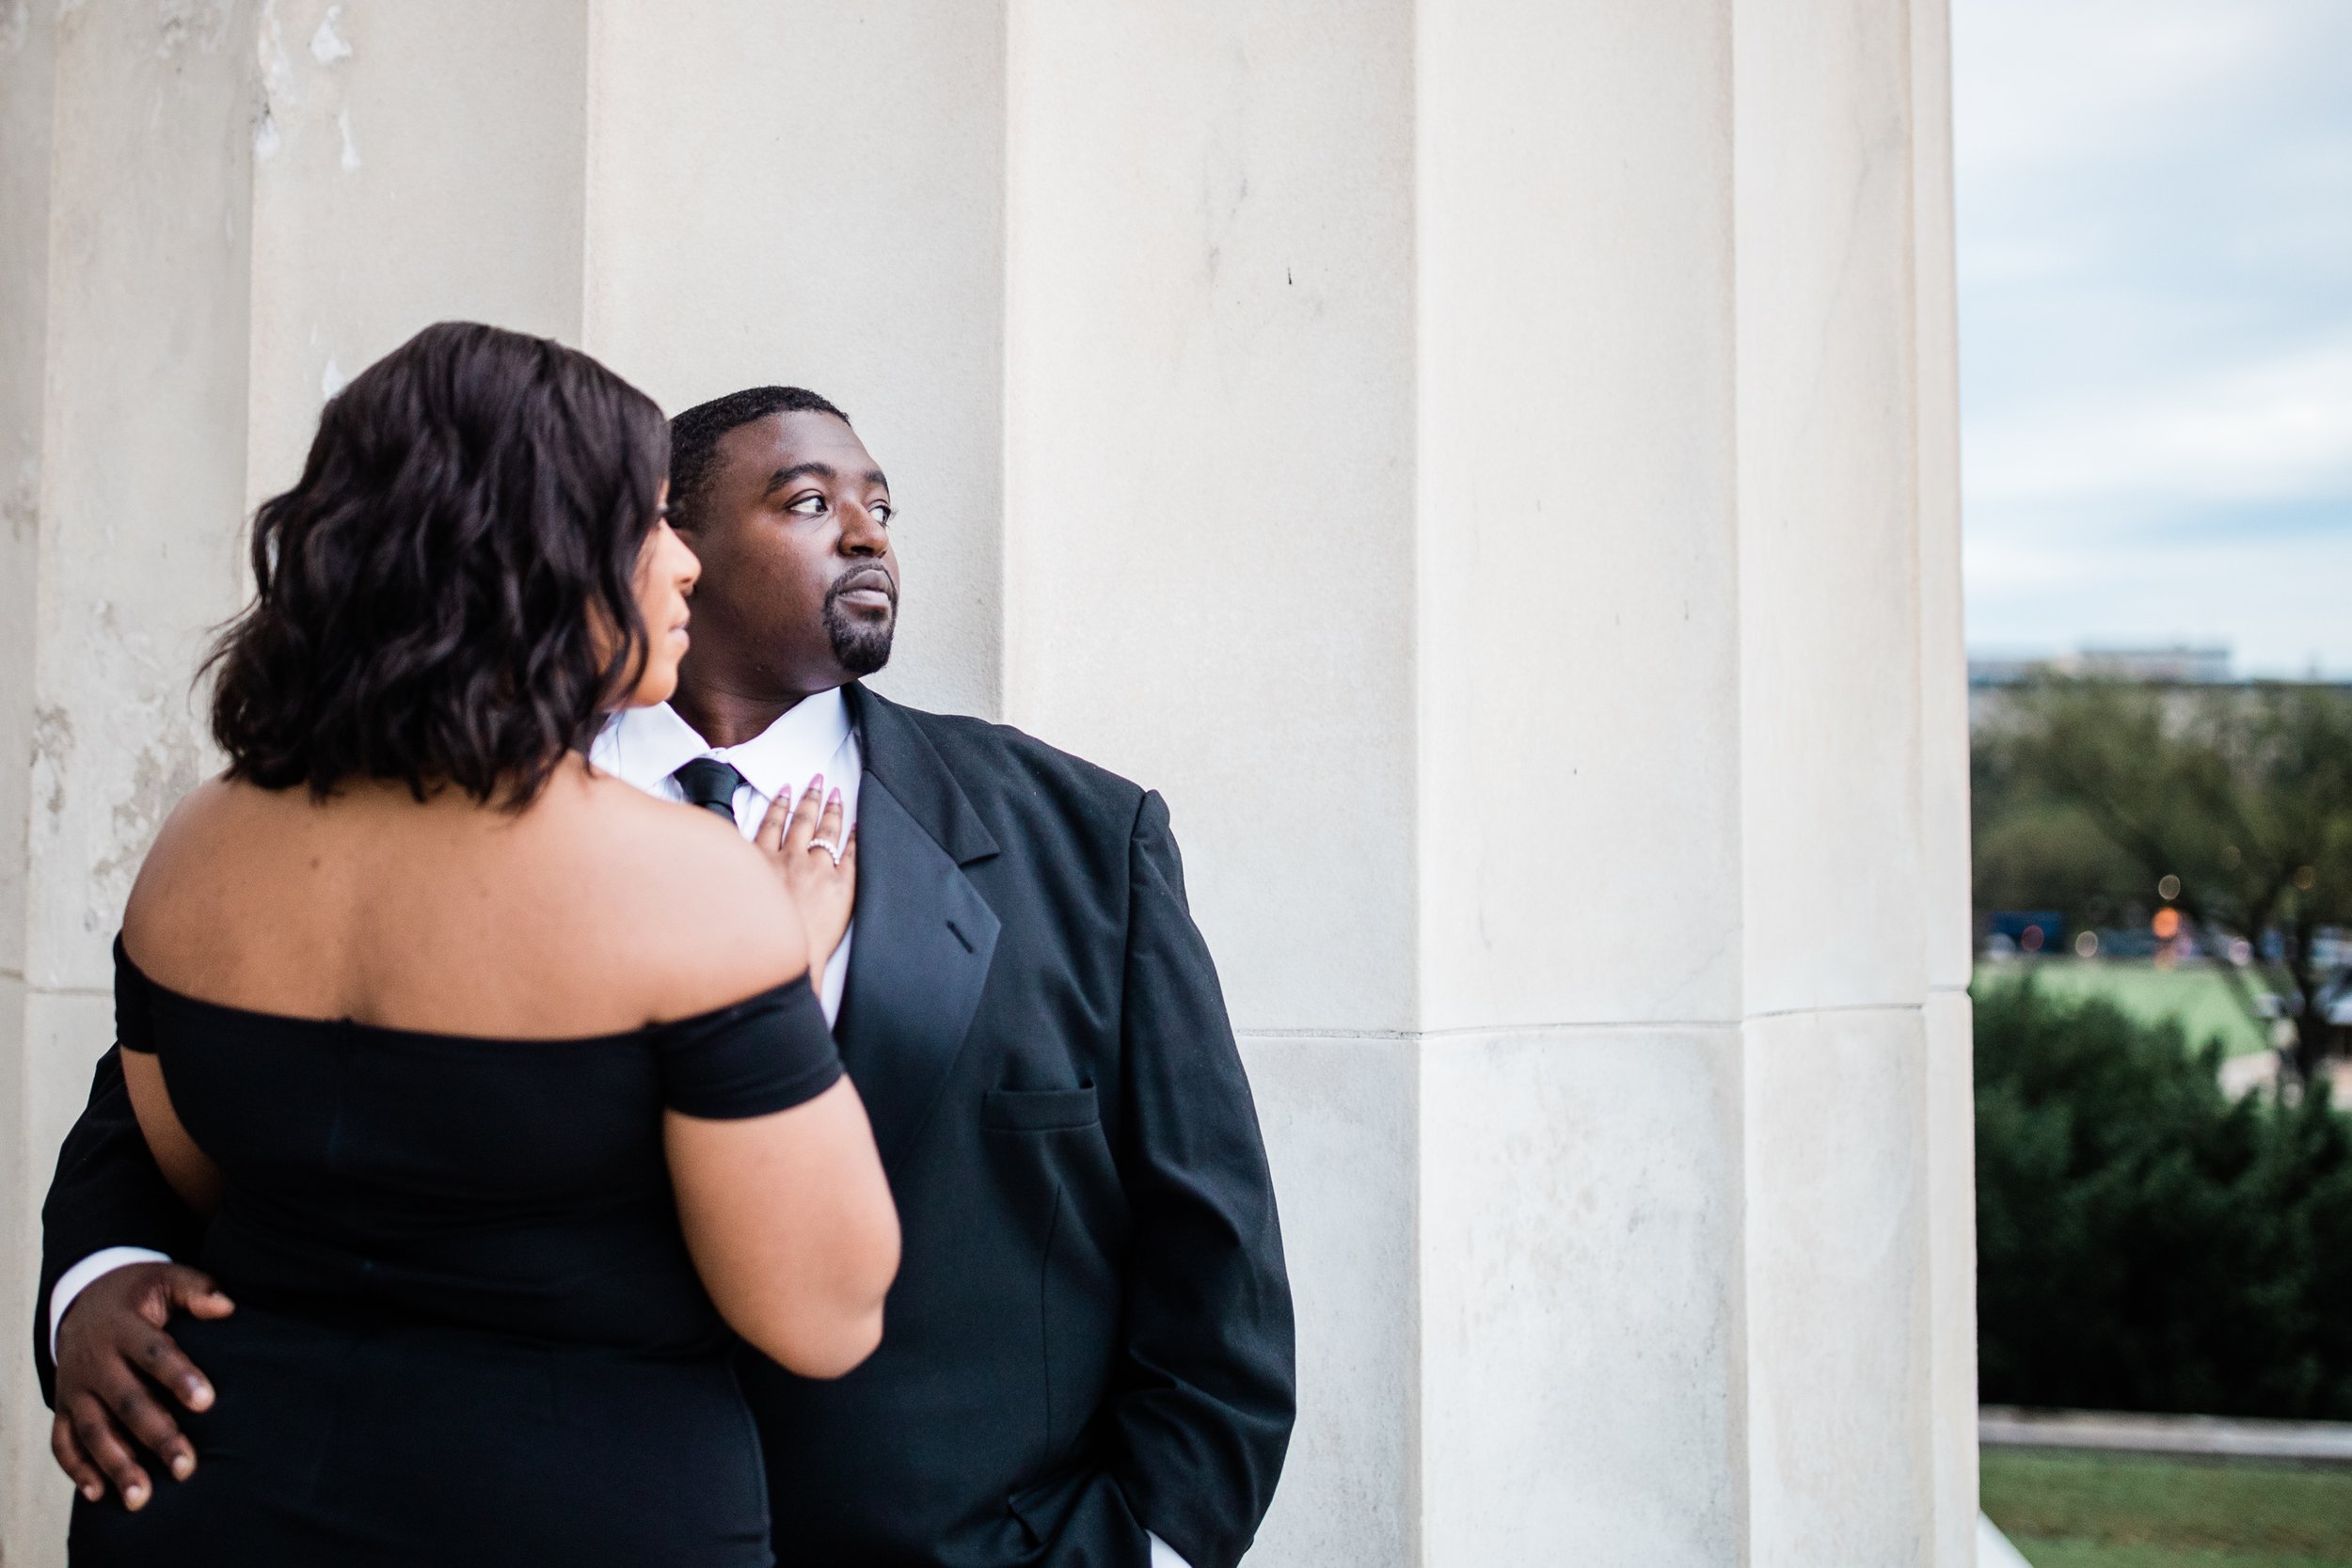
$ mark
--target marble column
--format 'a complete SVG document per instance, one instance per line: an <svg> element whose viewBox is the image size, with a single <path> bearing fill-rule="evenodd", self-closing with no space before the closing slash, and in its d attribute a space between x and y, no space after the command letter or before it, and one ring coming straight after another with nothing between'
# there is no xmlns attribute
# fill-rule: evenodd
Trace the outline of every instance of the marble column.
<svg viewBox="0 0 2352 1568"><path fill-rule="evenodd" d="M113 1030L108 945L148 839L203 765L190 683L208 624L236 606L238 515L244 508L250 177L247 83L251 16L236 8L116 6L0 9L0 494L7 496L0 716L9 763L0 780L0 1149L7 1243L0 1281L0 1553L10 1564L60 1562L69 1486L52 1462L30 1356L40 1204L58 1146Z"/></svg>
<svg viewBox="0 0 2352 1568"><path fill-rule="evenodd" d="M187 680L207 627L238 603L243 515L292 475L322 397L426 321L470 315L583 343L674 408L757 381L809 385L847 406L893 478L909 575L894 694L1019 724L1164 791L1247 1053L1278 1180L1300 1315L1301 1422L1254 1565L1967 1563L1975 1502L1965 826L1945 0L1193 0L1192 4L463 0L88 0L0 11L0 914L6 1331L25 1343L40 1190L106 1032L105 942L159 813L209 764ZM0 1545L8 1561L56 1562L64 1499L21 1351L6 1364Z"/></svg>
<svg viewBox="0 0 2352 1568"><path fill-rule="evenodd" d="M1195 905L1220 956L1275 1151L1301 1307L1303 1414L1292 1469L1256 1556L1266 1562L1964 1562L1974 1511L1963 691L1958 610L1945 39L1942 9L1851 0L1192 7L1153 20L1041 0L1014 9L1009 213L1006 708L1013 720L1163 786L1191 851Z"/></svg>

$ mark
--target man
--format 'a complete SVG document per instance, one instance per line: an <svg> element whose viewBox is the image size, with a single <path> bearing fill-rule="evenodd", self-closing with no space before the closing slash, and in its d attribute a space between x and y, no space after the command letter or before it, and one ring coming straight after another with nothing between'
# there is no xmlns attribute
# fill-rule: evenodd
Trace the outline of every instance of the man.
<svg viewBox="0 0 2352 1568"><path fill-rule="evenodd" d="M848 1069L865 1100L899 1210L905 1248L880 1352L837 1383L808 1382L746 1352L741 1376L766 1447L779 1558L811 1564L1232 1568L1269 1505L1294 1416L1292 1319L1274 1203L1252 1107L1209 957L1186 911L1177 852L1160 798L1010 729L900 707L857 684L888 658L899 594L887 482L837 408L798 388L761 388L697 406L674 420L672 518L703 559L691 642L673 705L624 715L599 738L595 760L626 779L756 828L771 800L821 777L857 829L859 879L853 922L819 986ZM201 1274L167 1260L197 1254L195 1225L156 1177L109 1053L46 1203L40 1363L58 1415L56 1435L139 1501L151 1484L124 1433L186 1477L197 1459L148 1380L200 1409L214 1393L165 1332L173 1309L214 1315L230 1307Z"/></svg>

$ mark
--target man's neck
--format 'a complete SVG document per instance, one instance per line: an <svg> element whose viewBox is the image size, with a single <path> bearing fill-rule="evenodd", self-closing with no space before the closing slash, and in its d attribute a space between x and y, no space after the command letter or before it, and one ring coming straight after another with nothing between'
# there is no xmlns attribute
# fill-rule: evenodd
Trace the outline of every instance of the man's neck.
<svg viewBox="0 0 2352 1568"><path fill-rule="evenodd" d="M765 733L784 715L818 692L808 692L779 696L755 696L729 690L696 688L682 682L671 699L671 706L713 750L723 750L746 743Z"/></svg>

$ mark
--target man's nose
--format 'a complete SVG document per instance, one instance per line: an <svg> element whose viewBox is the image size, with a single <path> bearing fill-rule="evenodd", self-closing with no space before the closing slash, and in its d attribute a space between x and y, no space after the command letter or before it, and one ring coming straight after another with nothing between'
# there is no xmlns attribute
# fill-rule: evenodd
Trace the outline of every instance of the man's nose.
<svg viewBox="0 0 2352 1568"><path fill-rule="evenodd" d="M887 528L865 505L852 502L842 508L843 524L840 546L845 553L862 556L878 556L888 548Z"/></svg>

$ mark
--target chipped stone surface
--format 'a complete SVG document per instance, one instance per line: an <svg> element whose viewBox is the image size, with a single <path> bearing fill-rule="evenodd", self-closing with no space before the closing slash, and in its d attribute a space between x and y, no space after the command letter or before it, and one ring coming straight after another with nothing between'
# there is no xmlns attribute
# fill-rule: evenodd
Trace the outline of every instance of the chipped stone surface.
<svg viewBox="0 0 2352 1568"><path fill-rule="evenodd" d="M112 925L106 913L122 908L151 843L176 803L201 781L201 754L194 735L163 729L137 746L127 788L111 805L107 852L91 867L92 901L85 916L85 929L104 931Z"/></svg>
<svg viewBox="0 0 2352 1568"><path fill-rule="evenodd" d="M72 715L63 707L49 704L37 704L33 710L34 719L30 765L36 805L53 823L62 818L65 810L68 770L74 738Z"/></svg>
<svg viewBox="0 0 2352 1568"><path fill-rule="evenodd" d="M229 0L159 0L156 44L157 57L168 61L190 50L210 54L221 50L229 35L233 8Z"/></svg>
<svg viewBox="0 0 2352 1568"><path fill-rule="evenodd" d="M310 48L312 58L321 66L328 66L351 56L355 51L340 32L338 26L343 7L338 4L329 6L311 37Z"/></svg>
<svg viewBox="0 0 2352 1568"><path fill-rule="evenodd" d="M53 1153L55 1122L44 1103L62 1075L47 1070L49 1055L33 1043L24 974L27 948L29 869L24 850L37 802L36 758L54 725L37 713L34 673L41 512L41 447L46 368L49 174L57 13L51 0L0 0L0 1344L27 1344L37 1242L34 1180ZM0 1560L41 1568L61 1559L63 1489L42 1471L47 1425L28 1359L21 1352L0 1358Z"/></svg>
<svg viewBox="0 0 2352 1568"><path fill-rule="evenodd" d="M28 456L19 464L13 482L0 497L0 522L12 542L29 541L39 525L39 472L37 461Z"/></svg>
<svg viewBox="0 0 2352 1568"><path fill-rule="evenodd" d="M579 0L409 0L383 8L315 0L270 0L259 24L276 148L254 174L254 277L271 280L251 294L246 503L253 506L297 475L322 404L358 372L434 319L472 318L572 341L580 341L587 101L585 32Z"/></svg>
<svg viewBox="0 0 2352 1568"><path fill-rule="evenodd" d="M167 17L155 7L90 8L79 35L58 47L52 223L54 231L41 483L38 702L72 724L56 821L35 827L55 836L33 848L36 905L44 911L33 968L36 983L103 983L105 953L80 950L89 925L112 918L109 895L90 889L95 869L135 859L141 806L118 825L115 807L186 770L173 755L201 733L189 685L209 628L240 602L250 275L241 215L251 209L247 115L259 79L254 7L230 5L225 36L213 6L190 5ZM151 47L167 21L180 26L185 46L167 62Z"/></svg>

